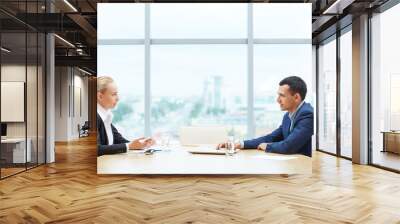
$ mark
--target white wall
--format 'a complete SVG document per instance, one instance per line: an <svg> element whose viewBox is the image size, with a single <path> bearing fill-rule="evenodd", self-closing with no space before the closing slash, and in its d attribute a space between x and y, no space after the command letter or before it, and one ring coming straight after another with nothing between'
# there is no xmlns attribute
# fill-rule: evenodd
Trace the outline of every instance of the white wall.
<svg viewBox="0 0 400 224"><path fill-rule="evenodd" d="M69 114L68 109L69 105L68 102L69 98L68 93L69 92L68 88L70 82L70 78L68 74L68 67L56 67L55 70L55 141L68 141L68 120Z"/></svg>
<svg viewBox="0 0 400 224"><path fill-rule="evenodd" d="M56 128L55 137L55 141L67 141L79 138L78 128L78 124L83 125L88 119L88 78L83 76L81 72L75 68L69 67L56 67L56 80L55 87L56 85L55 98L55 124ZM80 111L80 105L81 107L81 114Z"/></svg>
<svg viewBox="0 0 400 224"><path fill-rule="evenodd" d="M25 68L26 69L25 65L20 65L16 64L10 65L12 64L8 65L2 65L1 70L1 81L15 81L26 82L25 78L26 72ZM7 122L7 136L10 137L25 137L25 122ZM28 66L28 73L33 69L35 69L31 66ZM33 94L28 92L26 96L33 96ZM1 108L1 110L7 110L7 108ZM34 95L35 97L36 95L36 91ZM30 120L29 117L28 120Z"/></svg>
<svg viewBox="0 0 400 224"><path fill-rule="evenodd" d="M78 137L78 130L77 128L78 124L83 125L85 121L88 121L88 78L86 77L81 76L82 73L75 69L74 81L73 86L74 84L74 96L72 96L74 100L74 106L72 114L73 119L71 120L72 122L72 126L71 135L75 137ZM80 72L78 74L78 76L76 72Z"/></svg>
<svg viewBox="0 0 400 224"><path fill-rule="evenodd" d="M44 153L45 148L44 135L45 122L44 117L44 86L42 68L41 66L34 66L28 65L27 67L23 64L14 63L12 64L3 64L1 67L1 81L17 81L26 83L26 105L22 109L24 114L26 111L27 119L23 122L7 122L7 137L12 138L24 138L25 134L29 140L30 138L32 161L35 162L38 157L39 163L44 163ZM13 113L11 108L1 108L2 112ZM1 97L7 97L6 95Z"/></svg>
<svg viewBox="0 0 400 224"><path fill-rule="evenodd" d="M316 57L316 47L314 44L312 47L312 89L308 90L310 95L311 93L314 104L314 134L312 137L312 150L315 151L316 149L316 135L317 131L316 127L317 123L316 124L317 109L316 105L317 99L316 100L317 86L316 82L317 84L316 78L317 74L316 69L316 62L317 64Z"/></svg>

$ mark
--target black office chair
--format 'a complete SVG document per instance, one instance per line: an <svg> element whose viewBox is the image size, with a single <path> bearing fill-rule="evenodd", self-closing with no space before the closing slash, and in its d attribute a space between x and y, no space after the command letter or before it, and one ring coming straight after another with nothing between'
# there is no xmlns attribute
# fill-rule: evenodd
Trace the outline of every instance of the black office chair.
<svg viewBox="0 0 400 224"><path fill-rule="evenodd" d="M81 128L79 124L78 125L79 138L83 137L87 137L89 134L90 125L89 121L85 121L85 122L82 126Z"/></svg>

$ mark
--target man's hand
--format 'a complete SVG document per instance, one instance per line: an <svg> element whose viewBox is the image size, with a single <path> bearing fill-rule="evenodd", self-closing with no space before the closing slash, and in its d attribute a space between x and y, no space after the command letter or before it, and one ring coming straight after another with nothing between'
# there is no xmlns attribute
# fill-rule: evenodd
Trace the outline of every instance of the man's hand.
<svg viewBox="0 0 400 224"><path fill-rule="evenodd" d="M136 139L129 143L129 145L128 145L130 150L138 150L146 148L151 146L155 144L155 141L151 138L147 138L144 137Z"/></svg>
<svg viewBox="0 0 400 224"><path fill-rule="evenodd" d="M226 148L226 143L221 143L217 145L217 150L222 148ZM241 144L239 143L235 143L235 149L241 149Z"/></svg>
<svg viewBox="0 0 400 224"><path fill-rule="evenodd" d="M265 151L267 147L267 145L270 143L262 143L260 144L259 144L257 148L258 150L262 150Z"/></svg>

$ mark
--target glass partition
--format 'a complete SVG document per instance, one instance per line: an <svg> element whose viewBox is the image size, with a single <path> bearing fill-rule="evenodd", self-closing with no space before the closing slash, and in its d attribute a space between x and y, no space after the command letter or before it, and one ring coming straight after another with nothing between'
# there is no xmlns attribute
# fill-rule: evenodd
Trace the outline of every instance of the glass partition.
<svg viewBox="0 0 400 224"><path fill-rule="evenodd" d="M372 164L400 171L400 105L399 101L400 89L400 64L398 60L398 54L400 51L400 34L396 28L400 17L400 5L397 5L380 14L374 15L371 20L372 25L371 30L372 38L372 56L371 99L371 116L372 126L371 124L372 149L371 160Z"/></svg>
<svg viewBox="0 0 400 224"><path fill-rule="evenodd" d="M0 147L0 178L4 178L37 166L37 165L45 163L45 62L46 58L45 47L46 41L43 33L0 12L0 37L1 55L0 59L1 103L0 107L1 115L1 133L2 137ZM44 1L19 1L17 5L15 2L7 1L9 2L1 2L0 6L10 7L16 10L17 13L44 13L43 9Z"/></svg>
<svg viewBox="0 0 400 224"><path fill-rule="evenodd" d="M319 46L318 50L319 78L318 94L319 106L318 112L319 116L318 125L319 130L318 141L318 149L331 153L336 154L337 145L336 138L337 134L336 113L336 98L337 94L336 85L336 78L337 74L336 69L336 41L335 37L329 41Z"/></svg>
<svg viewBox="0 0 400 224"><path fill-rule="evenodd" d="M27 145L26 107L26 87L27 67L26 63L27 57L27 41L25 32L3 33L1 35L2 56L1 57L1 107L0 105L2 129L1 152L2 168L1 173L3 178L4 177L26 170L26 162L31 162L31 152L29 148L30 141Z"/></svg>

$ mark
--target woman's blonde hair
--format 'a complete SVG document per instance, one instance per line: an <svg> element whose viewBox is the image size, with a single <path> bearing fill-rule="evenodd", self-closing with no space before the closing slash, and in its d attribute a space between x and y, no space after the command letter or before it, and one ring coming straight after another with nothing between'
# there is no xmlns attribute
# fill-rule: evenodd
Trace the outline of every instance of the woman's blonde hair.
<svg viewBox="0 0 400 224"><path fill-rule="evenodd" d="M111 77L105 76L100 76L102 77L97 77L97 92L104 92L106 89L108 85L109 84L114 82L114 81Z"/></svg>

